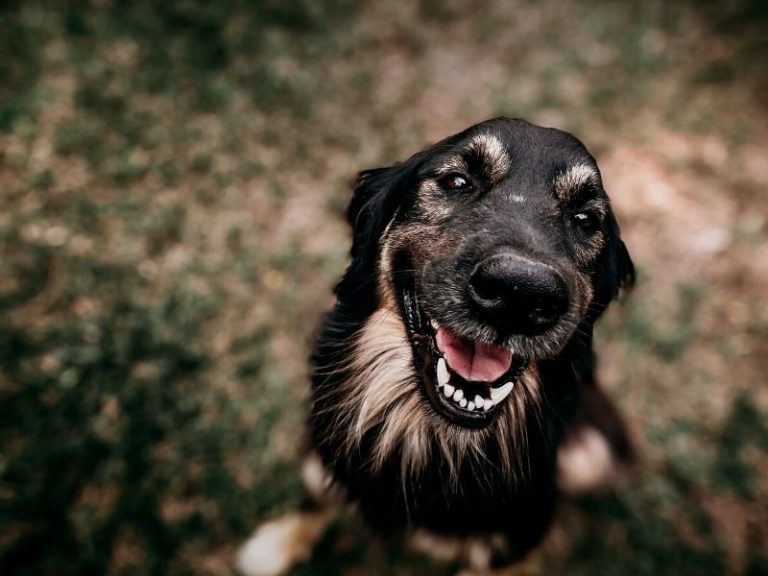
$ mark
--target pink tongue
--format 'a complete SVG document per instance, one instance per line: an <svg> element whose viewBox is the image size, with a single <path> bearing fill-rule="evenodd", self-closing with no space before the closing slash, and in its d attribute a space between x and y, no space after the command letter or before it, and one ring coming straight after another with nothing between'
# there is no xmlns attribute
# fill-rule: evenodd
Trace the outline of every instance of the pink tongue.
<svg viewBox="0 0 768 576"><path fill-rule="evenodd" d="M462 338L447 328L438 327L436 334L437 345L452 370L468 381L477 381L492 382L501 377L510 367L512 359L512 353L499 346L471 341Z"/></svg>

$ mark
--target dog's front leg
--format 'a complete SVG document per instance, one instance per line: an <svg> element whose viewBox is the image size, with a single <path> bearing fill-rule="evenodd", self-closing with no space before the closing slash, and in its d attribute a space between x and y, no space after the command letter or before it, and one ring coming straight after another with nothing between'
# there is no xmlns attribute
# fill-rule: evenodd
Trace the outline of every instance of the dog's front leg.
<svg viewBox="0 0 768 576"><path fill-rule="evenodd" d="M631 467L635 458L634 448L630 434L617 408L595 381L582 384L582 399L580 409L566 431L566 436L558 452L558 486L564 493L578 495L603 487L609 486L620 480Z"/></svg>
<svg viewBox="0 0 768 576"><path fill-rule="evenodd" d="M328 526L339 514L341 507L341 497L316 454L312 453L305 459L302 471L305 495L301 510L289 513L260 525L239 551L237 561L237 570L244 576L278 576L285 573L296 564L309 559L316 544L324 534Z"/></svg>
<svg viewBox="0 0 768 576"><path fill-rule="evenodd" d="M490 535L482 538L476 537L454 537L440 536L424 530L416 530L409 535L407 543L412 550L429 556L439 561L447 563L455 562L468 566L456 576L513 576L514 572L512 566L518 559L510 555L507 538L504 534Z"/></svg>

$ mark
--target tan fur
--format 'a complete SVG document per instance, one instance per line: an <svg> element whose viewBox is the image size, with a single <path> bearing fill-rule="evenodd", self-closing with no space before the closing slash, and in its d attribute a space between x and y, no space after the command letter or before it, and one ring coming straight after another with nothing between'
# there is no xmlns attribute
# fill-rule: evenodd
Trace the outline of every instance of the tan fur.
<svg viewBox="0 0 768 576"><path fill-rule="evenodd" d="M447 221L454 213L454 209L449 202L446 202L444 196L445 192L441 189L437 182L433 180L426 180L420 183L417 199L417 205L422 215L424 221L437 225ZM450 162L439 169L440 172L450 173L457 171L451 166L455 163L462 167L460 171L463 171L467 169L462 160L457 160Z"/></svg>
<svg viewBox="0 0 768 576"><path fill-rule="evenodd" d="M380 240L381 250L381 256L379 264L378 287L378 293L380 296L380 306L390 309L394 309L397 306L395 296L391 288L392 266L392 258L393 254L391 229L394 222L394 217L387 225Z"/></svg>
<svg viewBox="0 0 768 576"><path fill-rule="evenodd" d="M593 167L585 164L577 164L569 166L567 170L556 177L554 181L553 186L556 195L561 202L567 203L577 191L587 185L599 182L599 175Z"/></svg>
<svg viewBox="0 0 768 576"><path fill-rule="evenodd" d="M488 571L492 555L492 546L506 547L506 538L502 534L498 534L483 538L465 537L449 537L432 533L423 529L412 532L408 537L407 541L408 547L417 552L422 553L442 562L450 562L465 561L474 570Z"/></svg>
<svg viewBox="0 0 768 576"><path fill-rule="evenodd" d="M574 254L578 266L587 268L598 255L605 245L606 240L604 235L600 230L591 236L588 243L580 243L574 244Z"/></svg>
<svg viewBox="0 0 768 576"><path fill-rule="evenodd" d="M609 443L606 437L593 427L587 427L577 430L571 431L565 441L558 450L558 485L563 492L574 494L582 494L610 484L617 476L617 466Z"/></svg>
<svg viewBox="0 0 768 576"><path fill-rule="evenodd" d="M238 552L237 565L238 572L246 576L278 576L285 573L295 564L309 558L315 545L335 516L335 510L327 510L322 512L306 513L291 513L261 525Z"/></svg>
<svg viewBox="0 0 768 576"><path fill-rule="evenodd" d="M468 165L462 156L455 156L447 159L439 166L436 169L436 173L439 177L448 175L454 173L464 173L468 171Z"/></svg>
<svg viewBox="0 0 768 576"><path fill-rule="evenodd" d="M432 408L424 398L420 381L413 368L410 348L404 324L394 310L381 309L374 313L356 337L357 344L349 365L351 375L339 396L345 400L341 411L345 420L338 428L348 431L344 440L345 450L350 452L357 449L368 431L380 425L370 461L373 470L378 469L400 449L402 471L413 477L422 472L428 461L431 439L439 438L439 446L452 472L452 481L456 481L462 464L468 458L480 476L485 465L484 442L493 434L504 451L500 465L511 480L527 471L520 468L526 446L525 419L536 413L539 397L539 381L535 365L531 365L520 377L512 394L502 407L496 421L483 430L466 429L454 426L432 412Z"/></svg>
<svg viewBox="0 0 768 576"><path fill-rule="evenodd" d="M339 485L335 483L333 477L323 464L321 458L314 452L310 452L304 461L302 468L302 479L306 492L316 503L324 505L337 504L342 504L344 497L343 492Z"/></svg>
<svg viewBox="0 0 768 576"><path fill-rule="evenodd" d="M457 537L452 537L440 536L425 530L421 529L413 532L408 535L406 542L409 548L415 552L422 553L445 563L458 561L462 558L464 550L464 540Z"/></svg>
<svg viewBox="0 0 768 576"><path fill-rule="evenodd" d="M483 160L483 171L491 183L496 183L508 172L511 164L503 144L494 136L490 134L478 134L472 138L466 147L466 151L479 155ZM456 156L447 159L437 170L439 177L457 172L466 173L469 169L465 159L461 156Z"/></svg>
<svg viewBox="0 0 768 576"><path fill-rule="evenodd" d="M577 322L580 322L587 313L589 305L591 304L594 297L594 288L588 275L583 272L578 272L575 277L577 286L574 296L575 305L578 306Z"/></svg>
<svg viewBox="0 0 768 576"><path fill-rule="evenodd" d="M578 192L586 186L599 184L599 175L593 167L583 164L577 164L571 166L564 172L556 177L553 183L555 194L559 201L565 204L572 202L577 198ZM584 267L588 266L604 247L606 240L604 235L600 230L590 236L589 243L574 243L577 265ZM589 210L595 213L599 218L603 218L609 213L609 204L607 199L600 198L589 201Z"/></svg>
<svg viewBox="0 0 768 576"><path fill-rule="evenodd" d="M439 227L440 220L449 214L442 214L439 209L433 209L434 203L429 203L423 207L429 211L435 225L426 225L420 222L392 228L392 220L387 227L380 242L381 248L381 255L379 264L378 283L381 308L395 309L397 305L392 278L392 264L394 255L399 249L407 248L414 262L414 266L418 266L429 258L433 258L443 252L449 252L457 241Z"/></svg>
<svg viewBox="0 0 768 576"><path fill-rule="evenodd" d="M510 160L503 144L500 140L493 135L489 134L478 134L472 138L468 147L484 157L486 171L490 179L494 183L501 179L509 170L510 166Z"/></svg>

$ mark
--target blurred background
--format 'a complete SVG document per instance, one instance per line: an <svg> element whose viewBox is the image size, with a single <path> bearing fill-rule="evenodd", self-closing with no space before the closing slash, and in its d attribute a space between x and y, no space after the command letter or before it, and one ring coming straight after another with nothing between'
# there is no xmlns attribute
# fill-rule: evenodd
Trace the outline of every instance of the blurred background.
<svg viewBox="0 0 768 576"><path fill-rule="evenodd" d="M481 1L223 0L73 0L0 3L0 574L231 575L234 551L260 521L296 507L301 493L298 473L307 400L307 356L315 330L346 261L349 237L342 215L356 171L398 161L436 140L496 114L516 116L576 133L597 157L640 276L635 292L605 317L597 334L602 380L625 412L641 452L641 465L626 485L615 491L566 502L548 539L516 573L534 575L768 575L768 103L768 4L764 1ZM456 572L371 537L355 518L345 518L322 541L315 560L292 575L447 575Z"/></svg>

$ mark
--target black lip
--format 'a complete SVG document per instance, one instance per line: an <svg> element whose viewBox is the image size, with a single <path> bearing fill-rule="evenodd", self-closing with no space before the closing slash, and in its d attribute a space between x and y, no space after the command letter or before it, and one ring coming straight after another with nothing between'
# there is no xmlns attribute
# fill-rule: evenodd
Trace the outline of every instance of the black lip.
<svg viewBox="0 0 768 576"><path fill-rule="evenodd" d="M445 398L438 388L436 372L436 364L441 355L436 344L435 333L429 319L419 305L412 268L408 258L400 258L396 260L395 275L395 284L399 299L400 312L406 324L415 368L420 377L424 393L437 413L456 425L478 429L488 426L498 414L503 403L486 411L475 411L463 410ZM507 382L515 382L527 365L528 360L515 354L510 369L490 386L492 388L500 386ZM469 382L452 372L451 377L457 386L467 391L487 392L489 387L488 383Z"/></svg>

